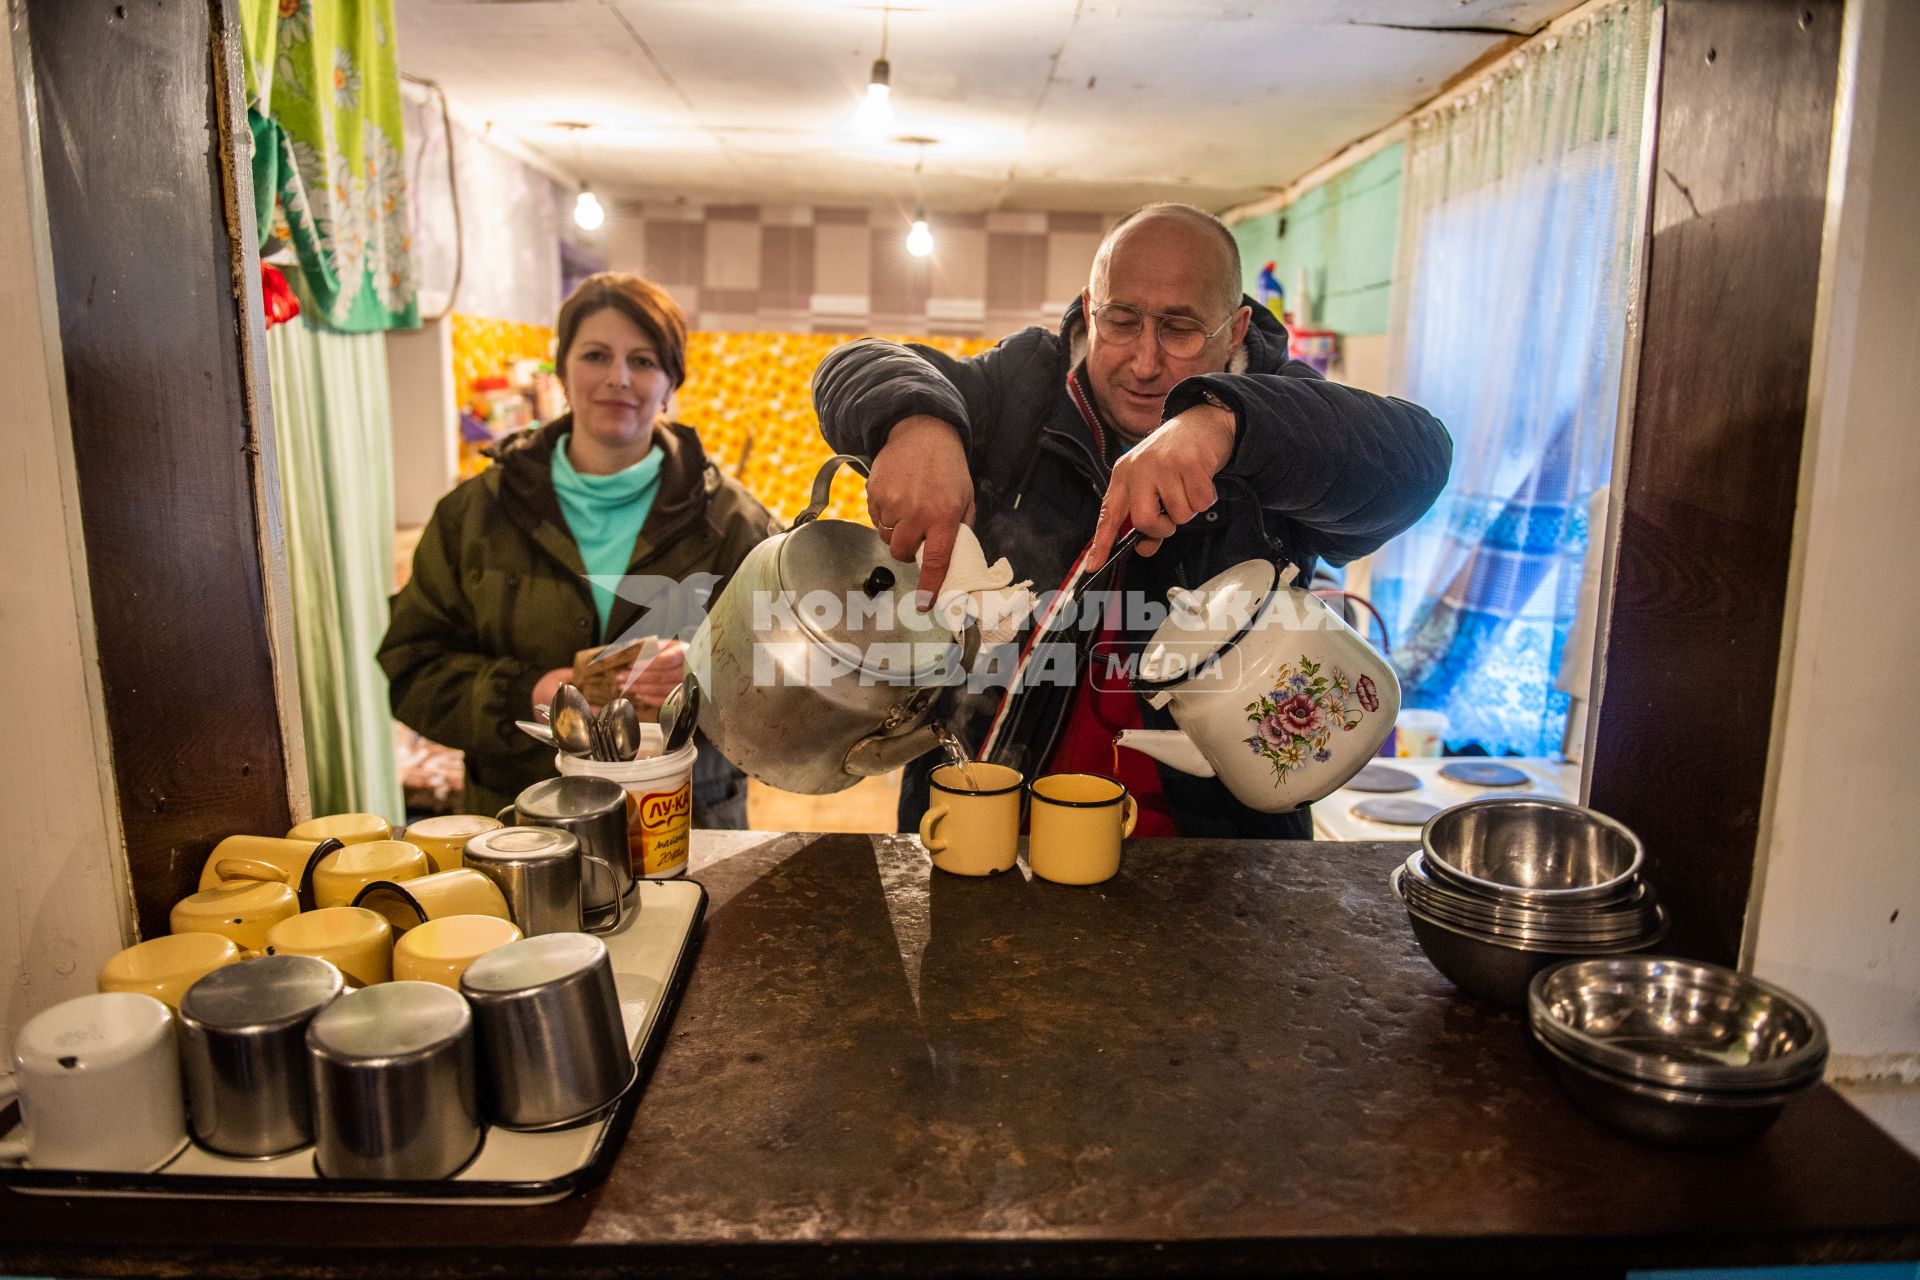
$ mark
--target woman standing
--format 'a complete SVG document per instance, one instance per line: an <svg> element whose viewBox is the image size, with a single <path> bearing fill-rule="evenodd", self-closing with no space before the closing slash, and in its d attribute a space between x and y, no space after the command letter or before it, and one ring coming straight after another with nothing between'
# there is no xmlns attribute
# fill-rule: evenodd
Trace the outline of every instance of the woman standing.
<svg viewBox="0 0 1920 1280"><path fill-rule="evenodd" d="M411 580L391 601L391 623L380 652L395 716L427 737L466 753L466 811L491 815L531 783L554 774L551 752L513 727L570 679L575 653L618 637L671 633L693 621L752 547L776 528L767 509L708 460L692 427L667 420L665 406L685 376L686 318L665 290L634 274L601 273L584 280L558 315L555 364L573 409L551 423L507 437L493 451L495 466L456 487L439 503L416 549ZM695 826L745 826L744 777L702 738L693 794ZM628 690L645 718L683 678L685 643L669 639Z"/></svg>

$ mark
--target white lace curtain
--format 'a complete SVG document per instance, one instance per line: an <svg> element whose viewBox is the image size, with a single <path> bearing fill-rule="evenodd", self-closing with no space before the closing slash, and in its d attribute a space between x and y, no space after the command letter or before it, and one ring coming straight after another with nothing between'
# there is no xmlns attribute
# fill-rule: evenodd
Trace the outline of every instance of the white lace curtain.
<svg viewBox="0 0 1920 1280"><path fill-rule="evenodd" d="M1629 0L1602 8L1524 52L1473 91L1411 122L1390 340L1398 393L1434 411L1454 435L1456 461L1446 492L1420 525L1382 551L1373 576L1373 596L1391 624L1407 704L1446 712L1449 743L1477 742L1493 753L1545 754L1559 745L1567 704L1552 682L1572 620L1587 537L1586 498L1609 478L1627 321L1651 11L1649 0Z"/></svg>

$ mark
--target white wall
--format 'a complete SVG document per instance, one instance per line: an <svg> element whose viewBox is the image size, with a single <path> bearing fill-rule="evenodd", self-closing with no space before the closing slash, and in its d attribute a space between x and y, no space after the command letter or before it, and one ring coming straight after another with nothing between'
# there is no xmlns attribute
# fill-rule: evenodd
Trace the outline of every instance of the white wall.
<svg viewBox="0 0 1920 1280"><path fill-rule="evenodd" d="M385 335L391 409L394 464L394 519L400 527L425 524L438 501L455 485L458 467L458 413L455 397L450 321L443 317L416 330L391 330Z"/></svg>
<svg viewBox="0 0 1920 1280"><path fill-rule="evenodd" d="M408 91L403 106L407 163L412 182L415 263L423 314L442 310L454 281L456 255L464 249L454 311L535 325L551 325L561 300L560 244L563 220L571 218L572 202L551 175L526 163L519 148L511 150L452 116L452 133L460 210L458 240L446 166L448 132L435 101L429 106Z"/></svg>
<svg viewBox="0 0 1920 1280"><path fill-rule="evenodd" d="M7 409L0 435L0 590L0 698L15 731L0 735L0 808L9 829L0 846L0 962L10 979L0 989L0 1051L10 1045L24 1020L60 1000L92 991L99 964L133 938L129 888L98 672L56 319L38 159L22 120L16 70L25 71L24 49L0 31L0 349L9 352Z"/></svg>
<svg viewBox="0 0 1920 1280"><path fill-rule="evenodd" d="M1391 394L1392 380L1389 364L1390 340L1387 334L1343 334L1341 338L1340 363L1332 372L1333 380L1364 390L1385 394Z"/></svg>
<svg viewBox="0 0 1920 1280"><path fill-rule="evenodd" d="M1920 542L1920 433L1913 420L1920 398L1920 241L1911 216L1920 201L1920 86L1907 61L1920 42L1920 6L1909 0L1852 0L1848 8L1811 398L1794 553L1797 614L1790 611L1772 756L1771 823L1764 828L1761 874L1745 947L1756 972L1810 998L1830 1024L1839 1075L1886 1073L1920 1077L1920 856L1913 807L1920 798L1920 598L1913 559Z"/></svg>

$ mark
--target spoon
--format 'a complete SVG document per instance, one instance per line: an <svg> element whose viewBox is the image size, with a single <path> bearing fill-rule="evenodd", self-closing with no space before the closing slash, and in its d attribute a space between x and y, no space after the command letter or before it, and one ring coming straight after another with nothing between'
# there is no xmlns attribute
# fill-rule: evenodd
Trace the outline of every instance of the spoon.
<svg viewBox="0 0 1920 1280"><path fill-rule="evenodd" d="M549 727L545 724L534 721L516 720L514 725L534 739L552 748L558 749L558 744L555 740Z"/></svg>
<svg viewBox="0 0 1920 1280"><path fill-rule="evenodd" d="M664 735L661 755L671 754L685 746L697 726L702 697L700 686L690 670L684 677L681 685L670 691L661 704L659 719Z"/></svg>
<svg viewBox="0 0 1920 1280"><path fill-rule="evenodd" d="M603 714L603 722L613 761L630 761L636 758L641 745L641 735L637 710L629 698L620 695L610 703Z"/></svg>
<svg viewBox="0 0 1920 1280"><path fill-rule="evenodd" d="M563 683L557 687L552 706L551 727L554 740L566 754L588 759L596 758L592 710L584 695L572 683Z"/></svg>

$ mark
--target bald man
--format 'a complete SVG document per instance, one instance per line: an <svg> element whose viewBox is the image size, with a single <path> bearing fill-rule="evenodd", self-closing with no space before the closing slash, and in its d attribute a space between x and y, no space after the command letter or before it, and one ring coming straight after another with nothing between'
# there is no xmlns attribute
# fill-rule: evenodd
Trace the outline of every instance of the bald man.
<svg viewBox="0 0 1920 1280"><path fill-rule="evenodd" d="M908 562L924 549L921 586L936 593L945 576L960 523L972 526L990 561L1003 555L1043 593L1065 584L1078 564L1098 565L1130 522L1144 536L1104 588L1145 605L1133 616L1081 618L1037 687L946 690L936 712L972 748L1031 777L1049 771L1115 772L1114 733L1128 727L1171 727L1171 720L1126 686L1096 679L1089 652L1138 651L1171 585L1197 586L1240 560L1269 554L1259 534L1262 523L1307 575L1319 559L1336 565L1369 553L1416 522L1438 496L1450 468L1451 442L1440 423L1415 405L1331 383L1287 355L1287 335L1268 309L1243 296L1238 246L1220 221L1190 206L1159 203L1122 218L1102 240L1086 287L1056 331L1028 328L977 357L960 360L923 346L864 339L838 349L821 364L814 381L814 406L834 449L871 458L868 510L894 556ZM1245 808L1215 779L1196 779L1121 750L1118 773L1141 805L1137 835L1311 838L1307 811L1272 816ZM927 803L927 776L939 760L924 756L907 769L900 802L900 830L914 831Z"/></svg>

